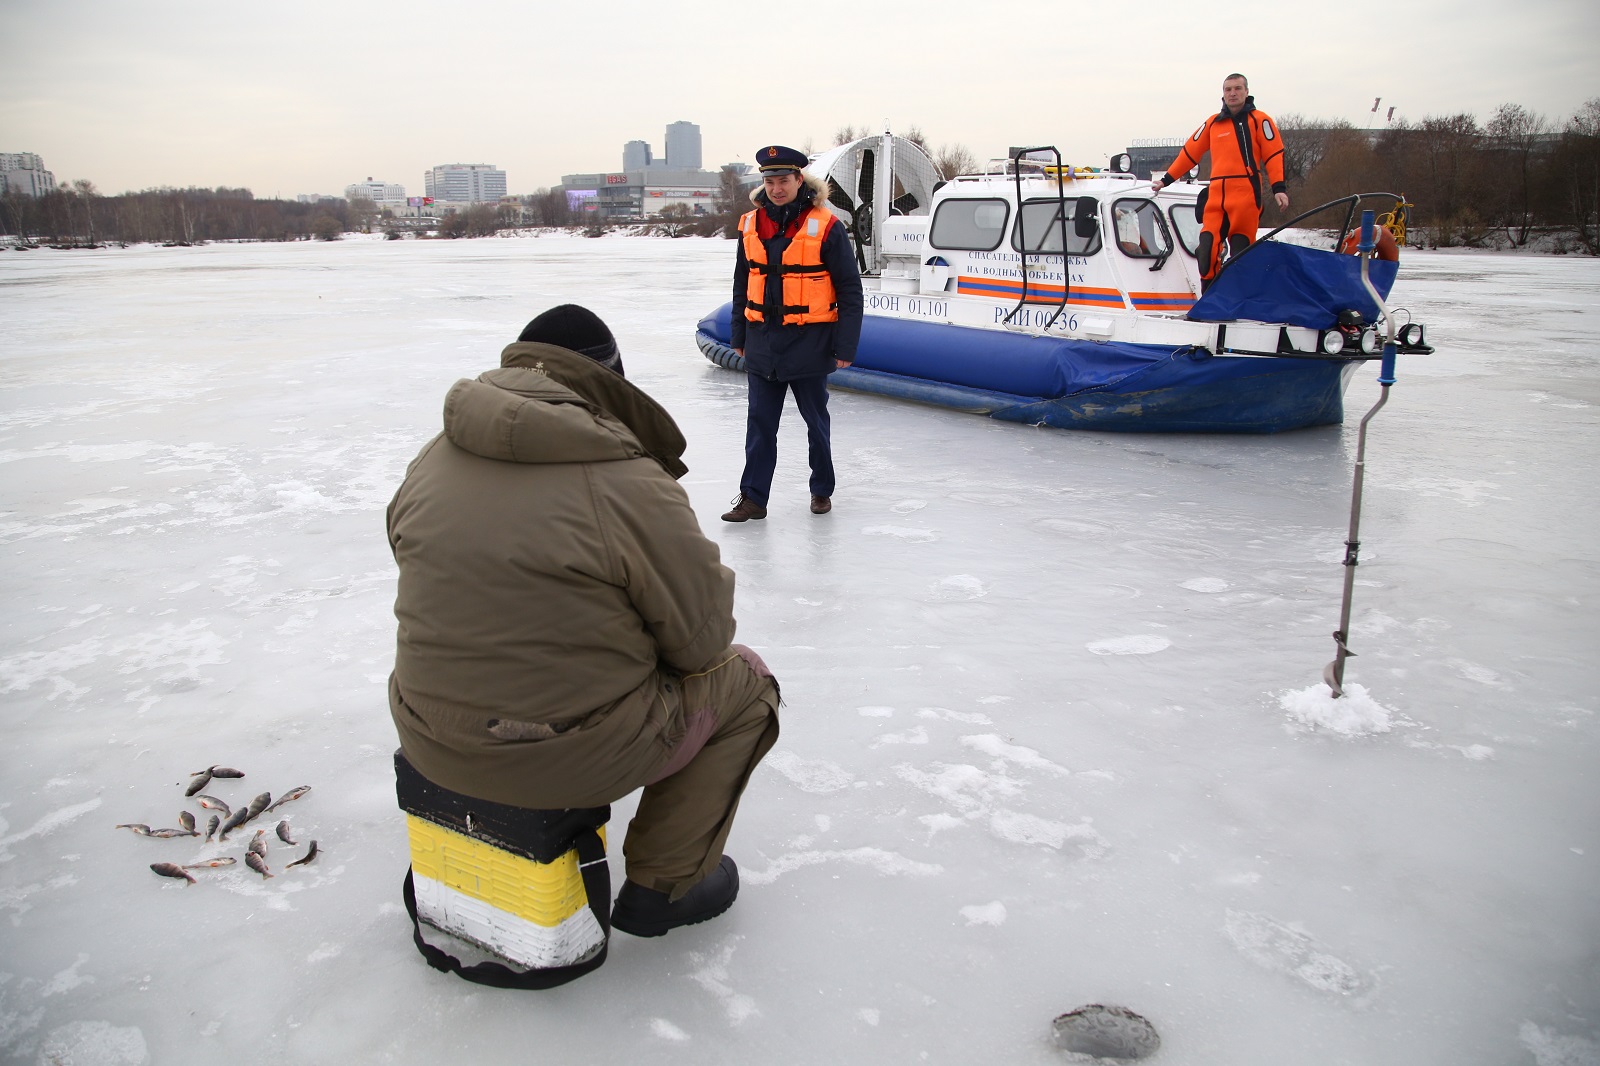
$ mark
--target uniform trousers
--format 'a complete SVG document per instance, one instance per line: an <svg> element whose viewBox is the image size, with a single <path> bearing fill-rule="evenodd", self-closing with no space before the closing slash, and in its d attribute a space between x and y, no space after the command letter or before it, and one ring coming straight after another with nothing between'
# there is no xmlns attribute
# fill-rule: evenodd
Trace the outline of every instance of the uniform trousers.
<svg viewBox="0 0 1600 1066"><path fill-rule="evenodd" d="M787 381L772 381L755 374L747 374L748 394L746 461L739 489L743 496L763 507L767 505L777 458L777 437L786 391L792 391L796 405L807 427L810 470L810 493L817 496L832 497L835 487L835 475L831 452L831 424L827 408L828 396L827 375L822 375Z"/></svg>

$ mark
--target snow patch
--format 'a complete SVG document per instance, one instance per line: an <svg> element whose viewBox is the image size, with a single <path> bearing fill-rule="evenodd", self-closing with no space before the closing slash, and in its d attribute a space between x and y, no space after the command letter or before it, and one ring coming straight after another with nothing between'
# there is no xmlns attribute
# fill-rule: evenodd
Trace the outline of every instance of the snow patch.
<svg viewBox="0 0 1600 1066"><path fill-rule="evenodd" d="M1506 683L1494 670L1457 658L1447 660L1446 664L1454 670L1463 678L1467 680L1493 687L1506 687Z"/></svg>
<svg viewBox="0 0 1600 1066"><path fill-rule="evenodd" d="M741 870L741 879L747 884L771 884L783 875L804 867L838 861L867 867L885 876L930 876L944 873L941 865L914 861L894 852L872 847L864 847L846 850L793 852L780 856L765 871Z"/></svg>
<svg viewBox="0 0 1600 1066"><path fill-rule="evenodd" d="M925 728L920 725L901 733L891 734L885 734L875 739L871 746L875 748L884 745L921 745L929 743L929 736Z"/></svg>
<svg viewBox="0 0 1600 1066"><path fill-rule="evenodd" d="M53 1030L43 1041L37 1061L45 1066L75 1066L79 1064L98 1066L142 1066L149 1061L149 1051L142 1031L136 1027L116 1027L105 1021L77 1021Z"/></svg>
<svg viewBox="0 0 1600 1066"><path fill-rule="evenodd" d="M978 599L988 595L988 589L981 580L971 575L962 574L946 577L930 586L930 593L937 599L953 601Z"/></svg>
<svg viewBox="0 0 1600 1066"><path fill-rule="evenodd" d="M730 937L718 949L715 954L689 952L689 959L698 965L698 969L688 974L689 978L721 1001L730 1023L736 1026L761 1013L753 998L735 991L729 983L729 967L736 945L735 939Z"/></svg>
<svg viewBox="0 0 1600 1066"><path fill-rule="evenodd" d="M687 1042L690 1038L689 1034L671 1022L663 1018L655 1017L650 1020L650 1028L653 1035L659 1038L673 1042Z"/></svg>
<svg viewBox="0 0 1600 1066"><path fill-rule="evenodd" d="M872 526L863 528L861 532L865 535L874 536L889 536L912 542L930 542L937 539L937 533L932 530L893 526Z"/></svg>
<svg viewBox="0 0 1600 1066"><path fill-rule="evenodd" d="M963 745L1000 760L1033 769L1040 769L1061 775L1071 773L1067 769L1044 758L1035 749L1009 744L1000 736L993 734L963 736L960 741Z"/></svg>
<svg viewBox="0 0 1600 1066"><path fill-rule="evenodd" d="M1140 655L1157 653L1171 647L1171 640L1156 635L1142 634L1116 638L1112 638L1091 642L1086 645L1087 649L1096 655Z"/></svg>
<svg viewBox="0 0 1600 1066"><path fill-rule="evenodd" d="M1324 950L1311 935L1293 926L1263 914L1228 910L1226 914L1225 931L1228 938L1242 955L1258 966L1294 977L1316 990L1340 996L1352 996L1369 991L1369 985L1352 966Z"/></svg>
<svg viewBox="0 0 1600 1066"><path fill-rule="evenodd" d="M31 827L17 834L0 837L0 862L11 861L10 846L28 839L49 834L82 816L100 808L102 801L97 797L81 803L62 808L42 817ZM4 819L0 819L0 832L4 832L10 826Z"/></svg>
<svg viewBox="0 0 1600 1066"><path fill-rule="evenodd" d="M1600 1044L1587 1038L1561 1035L1550 1029L1525 1021L1519 1028L1519 1036L1523 1045L1534 1057L1536 1066L1600 1066Z"/></svg>
<svg viewBox="0 0 1600 1066"><path fill-rule="evenodd" d="M968 925L982 925L999 926L1006 920L1007 912L1002 901L994 901L988 904L972 905L962 907L959 912L966 920Z"/></svg>
<svg viewBox="0 0 1600 1066"><path fill-rule="evenodd" d="M1108 846L1103 837L1089 825L1085 823L1070 825L1011 810L1000 809L991 816L990 829L998 837L1009 842L1029 845L1040 844L1056 849L1061 849L1069 839L1080 841L1085 855L1095 857L1104 854Z"/></svg>
<svg viewBox="0 0 1600 1066"><path fill-rule="evenodd" d="M771 751L762 762L777 771L804 792L823 794L849 787L854 777L838 765L824 760L808 760L790 751Z"/></svg>
<svg viewBox="0 0 1600 1066"><path fill-rule="evenodd" d="M89 961L89 954L80 953L72 965L54 975L43 987L40 993L41 998L71 991L84 985L94 983L95 979L92 975L86 977L77 971Z"/></svg>
<svg viewBox="0 0 1600 1066"><path fill-rule="evenodd" d="M926 771L904 764L895 767L896 774L903 780L917 788L943 800L959 812L966 814L977 814L989 809L991 797L1016 795L1021 791L1018 783L1000 774L991 774L969 764L952 765L936 763L931 771Z"/></svg>
<svg viewBox="0 0 1600 1066"><path fill-rule="evenodd" d="M1288 691L1278 697L1280 707L1300 726L1308 730L1322 730L1349 737L1388 732L1392 729L1392 713L1376 702L1361 684L1346 684L1342 698L1335 699L1326 684L1318 683L1305 689Z"/></svg>

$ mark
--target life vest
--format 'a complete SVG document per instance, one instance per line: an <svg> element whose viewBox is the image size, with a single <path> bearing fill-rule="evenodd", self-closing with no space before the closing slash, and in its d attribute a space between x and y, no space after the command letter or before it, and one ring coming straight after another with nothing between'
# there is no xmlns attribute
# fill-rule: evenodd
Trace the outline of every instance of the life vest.
<svg viewBox="0 0 1600 1066"><path fill-rule="evenodd" d="M751 322L765 322L766 286L769 274L781 277L781 325L802 325L838 321L837 299L832 279L823 264L821 248L836 217L825 208L812 206L799 218L797 231L776 264L769 263L766 247L758 232L757 210L741 216L739 226L748 267L745 316Z"/></svg>

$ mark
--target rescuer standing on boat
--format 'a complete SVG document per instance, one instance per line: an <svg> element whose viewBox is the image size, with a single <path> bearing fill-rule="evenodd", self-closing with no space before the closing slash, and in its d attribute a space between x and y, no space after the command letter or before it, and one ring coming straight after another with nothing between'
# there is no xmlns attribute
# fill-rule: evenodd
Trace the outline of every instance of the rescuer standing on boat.
<svg viewBox="0 0 1600 1066"><path fill-rule="evenodd" d="M786 391L791 391L808 432L811 513L828 514L835 485L831 448L827 375L854 362L863 319L863 292L855 258L845 228L827 208L827 181L804 172L808 158L795 149L775 145L762 148L756 153L764 183L750 195L755 209L742 216L733 285L731 343L744 357L748 386L746 458L738 495L723 520L736 523L765 518L777 453L777 435Z"/></svg>
<svg viewBox="0 0 1600 1066"><path fill-rule="evenodd" d="M1216 274L1225 242L1231 258L1253 242L1259 222L1264 171L1279 210L1287 210L1289 203L1284 177L1283 145L1277 124L1270 116L1256 108L1244 75L1233 72L1223 82L1223 109L1208 119L1190 137L1166 173L1154 181L1153 190L1158 193L1197 166L1208 151L1211 156L1210 184L1199 200L1203 207L1202 230L1197 251L1204 291Z"/></svg>

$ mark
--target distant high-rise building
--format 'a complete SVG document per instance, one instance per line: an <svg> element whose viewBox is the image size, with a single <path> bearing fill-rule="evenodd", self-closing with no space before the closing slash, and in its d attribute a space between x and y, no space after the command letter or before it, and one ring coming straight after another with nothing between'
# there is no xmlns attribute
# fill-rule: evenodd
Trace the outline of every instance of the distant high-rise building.
<svg viewBox="0 0 1600 1066"><path fill-rule="evenodd" d="M650 145L646 142L640 140L628 141L624 146L622 170L640 170L652 165L652 153Z"/></svg>
<svg viewBox="0 0 1600 1066"><path fill-rule="evenodd" d="M405 204L407 196L403 185L378 181L369 176L365 181L346 186L344 195L346 200L354 200L358 198L365 198L380 206Z"/></svg>
<svg viewBox="0 0 1600 1066"><path fill-rule="evenodd" d="M447 164L433 167L425 176L425 195L437 201L464 203L496 203L507 194L506 173L488 164Z"/></svg>
<svg viewBox="0 0 1600 1066"><path fill-rule="evenodd" d="M34 153L0 153L0 193L13 192L36 197L54 190L56 186L54 175L44 168L41 157Z"/></svg>
<svg viewBox="0 0 1600 1066"><path fill-rule="evenodd" d="M679 121L668 125L665 130L665 160L668 167L681 170L699 170L702 165L701 134L699 126L693 122Z"/></svg>

